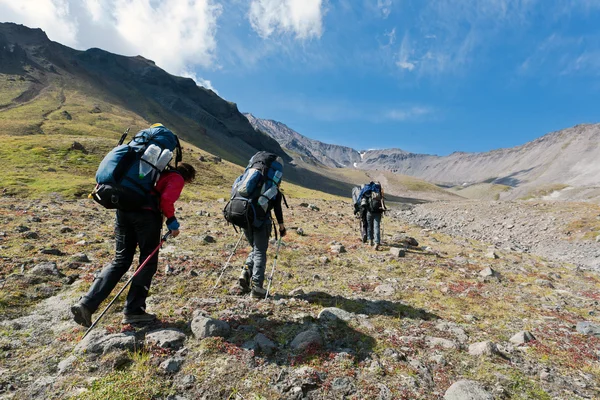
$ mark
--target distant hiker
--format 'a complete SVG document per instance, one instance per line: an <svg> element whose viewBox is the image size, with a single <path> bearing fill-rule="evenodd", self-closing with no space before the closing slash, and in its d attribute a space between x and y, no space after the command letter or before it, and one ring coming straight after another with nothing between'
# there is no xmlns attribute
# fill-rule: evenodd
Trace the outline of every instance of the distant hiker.
<svg viewBox="0 0 600 400"><path fill-rule="evenodd" d="M233 183L231 199L224 209L224 216L227 221L242 229L252 249L242 269L238 282L242 294L251 292L253 298L264 298L267 291L263 288L267 259L267 252L272 225L271 210L275 211L280 237L286 236L281 203L286 200L279 188L283 172L283 160L276 155L266 152L258 152L251 159L244 173Z"/></svg>
<svg viewBox="0 0 600 400"><path fill-rule="evenodd" d="M370 245L375 247L373 248L378 251L381 241L381 236L380 229L382 213L387 210L384 200L384 193L380 183L378 182L370 182L369 184L365 184L358 197L361 206L366 209L367 231L367 239Z"/></svg>
<svg viewBox="0 0 600 400"><path fill-rule="evenodd" d="M354 214L360 221L360 230L362 242L365 243L367 242L367 238L368 226L367 216L366 197L363 202L359 201L359 197L361 192L365 185L364 184L359 187L354 187L352 190L352 197L354 209Z"/></svg>
<svg viewBox="0 0 600 400"><path fill-rule="evenodd" d="M140 265L158 247L161 240L162 217L166 218L166 225L173 238L178 236L180 227L176 217L174 204L178 199L185 184L193 181L195 177L195 169L189 164L177 164L181 157L181 150L177 143L178 152L175 163L176 167L167 167L175 149L171 150L168 147L177 142L175 134L158 124L147 130L142 131L127 145L119 145L108 154L101 164L97 174L98 185L92 195L96 201L108 208L117 208L115 228L116 248L114 261L105 267L96 277L89 290L71 309L75 322L88 328L92 322L91 316L108 296L131 265L138 245L140 250ZM151 322L156 319L155 315L146 312L146 300L158 262L158 252L156 252L143 269L134 277L125 302L123 324ZM147 150L153 146L158 147L157 153L152 159L147 157ZM162 167L158 167L157 163L167 151L171 153ZM112 183L100 184L103 175L110 175L114 178ZM134 182L139 191L134 195L125 182ZM142 167L144 163L151 165L149 171ZM130 156L122 157L117 153L121 152ZM147 182L151 183L149 188L142 185ZM147 181L147 175L155 175ZM129 145L133 150L122 148ZM111 158L115 162L107 162Z"/></svg>

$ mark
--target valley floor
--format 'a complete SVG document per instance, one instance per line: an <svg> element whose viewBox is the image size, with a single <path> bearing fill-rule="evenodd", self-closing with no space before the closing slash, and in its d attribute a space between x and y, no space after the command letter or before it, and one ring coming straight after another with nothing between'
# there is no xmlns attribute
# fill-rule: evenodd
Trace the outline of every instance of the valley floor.
<svg viewBox="0 0 600 400"><path fill-rule="evenodd" d="M239 250L219 289L210 291L238 235L221 218L222 201L181 202L182 236L165 244L149 299L150 311L157 313L160 321L147 327L120 326L121 299L89 339L77 345L85 330L71 321L68 307L86 291L95 274L113 257L112 214L85 200L67 201L57 197L42 201L0 198L0 365L0 399L342 399L460 399L465 389L489 399L588 399L600 397L600 278L596 272L580 268L593 254L585 249L585 259L576 259L581 244L596 243L598 210L580 211L579 206L518 203L431 203L384 217L384 247L376 252L359 241L350 204L335 200L289 199L291 208L285 212L288 229L273 281L273 296L265 302L234 295L230 290L249 249ZM573 244L572 250L549 251L560 241ZM404 258L390 254L390 246L405 249ZM275 245L270 245L268 271L272 265ZM209 324L219 336L204 337Z"/></svg>

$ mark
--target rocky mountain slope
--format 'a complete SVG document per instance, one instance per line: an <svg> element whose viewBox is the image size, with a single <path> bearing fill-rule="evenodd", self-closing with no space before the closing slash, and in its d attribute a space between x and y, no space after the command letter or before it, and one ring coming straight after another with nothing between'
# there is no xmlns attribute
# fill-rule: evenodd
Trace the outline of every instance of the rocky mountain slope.
<svg viewBox="0 0 600 400"><path fill-rule="evenodd" d="M570 187L581 188L600 187L600 164L597 160L600 150L600 124L592 125L582 125L552 133L520 146L483 153L471 153L457 152L445 157L411 153L398 149L371 150L360 152L342 146L328 145L306 138L282 124L272 120L263 120L247 115L253 126L269 134L283 146L304 157L312 157L326 165L337 167L353 167L366 170L382 170L415 177L437 184L445 186L497 185L501 190L497 190L497 198L511 198L526 197L537 190L544 189L550 192ZM594 192L582 194L578 191L568 192L561 197L583 199L599 196Z"/></svg>
<svg viewBox="0 0 600 400"><path fill-rule="evenodd" d="M133 113L146 121L160 121L171 128L183 138L221 156L242 163L258 149L269 150L288 158L275 140L254 130L234 103L227 102L211 91L198 86L192 79L173 76L156 66L153 62L142 57L124 57L98 49L78 51L49 40L43 31L9 23L0 23L0 70L3 96L0 100L0 132L14 134L44 133L39 122L20 112L10 112L25 105L40 105L41 117L46 117L54 111L60 110L70 96L79 95L98 104L86 111L98 114L108 111L112 107L118 107ZM56 93L50 104L43 103L49 93ZM127 126L122 124L117 130L124 130ZM104 109L99 103L107 104Z"/></svg>

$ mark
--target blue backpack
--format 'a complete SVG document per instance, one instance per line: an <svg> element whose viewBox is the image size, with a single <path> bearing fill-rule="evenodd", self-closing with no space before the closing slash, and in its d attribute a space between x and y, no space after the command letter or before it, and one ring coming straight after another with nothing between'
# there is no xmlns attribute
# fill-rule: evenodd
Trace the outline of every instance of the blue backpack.
<svg viewBox="0 0 600 400"><path fill-rule="evenodd" d="M235 226L247 229L251 227L261 227L269 214L279 191L278 187L283 174L283 160L275 154L262 151L255 154L250 160L243 174L237 178L232 186L231 197L223 211L224 216L227 221Z"/></svg>
<svg viewBox="0 0 600 400"><path fill-rule="evenodd" d="M383 209L382 197L383 197L381 185L379 183L371 182L368 184L364 185L357 198L355 204L360 206L367 207L369 211L374 212L381 212Z"/></svg>
<svg viewBox="0 0 600 400"><path fill-rule="evenodd" d="M91 196L95 201L108 209L118 209L124 211L138 210L146 206L156 207L153 189L160 175L175 155L175 168L182 158L182 152L178 137L172 132L160 124L154 124L150 128L141 131L127 144L123 144L129 130L122 136L117 146L106 155L100 164L96 174L96 180L97 184Z"/></svg>

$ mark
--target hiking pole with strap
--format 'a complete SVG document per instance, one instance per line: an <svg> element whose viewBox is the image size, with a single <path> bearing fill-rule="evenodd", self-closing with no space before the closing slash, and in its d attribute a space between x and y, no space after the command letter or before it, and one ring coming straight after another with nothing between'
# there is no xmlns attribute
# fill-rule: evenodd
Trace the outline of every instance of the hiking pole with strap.
<svg viewBox="0 0 600 400"><path fill-rule="evenodd" d="M268 284L266 293L265 297L265 301L268 297L273 278L276 265L281 244L281 236L278 241L278 243L272 269L270 276L268 278Z"/></svg>
<svg viewBox="0 0 600 400"><path fill-rule="evenodd" d="M241 241L243 237L243 231L242 231L239 238L232 251L227 261L218 278L216 282L211 291L211 295L212 294L220 282L221 279L225 271L228 267L231 259L235 253L237 248Z"/></svg>
<svg viewBox="0 0 600 400"><path fill-rule="evenodd" d="M145 266L150 260L158 251L171 234L171 231L168 231L161 239L160 243L157 247L146 259L136 270L126 283L120 290L113 299L102 312L99 316L88 329L84 335L81 340L83 340L88 334L97 324L113 304L124 290L131 283L134 278Z"/></svg>

